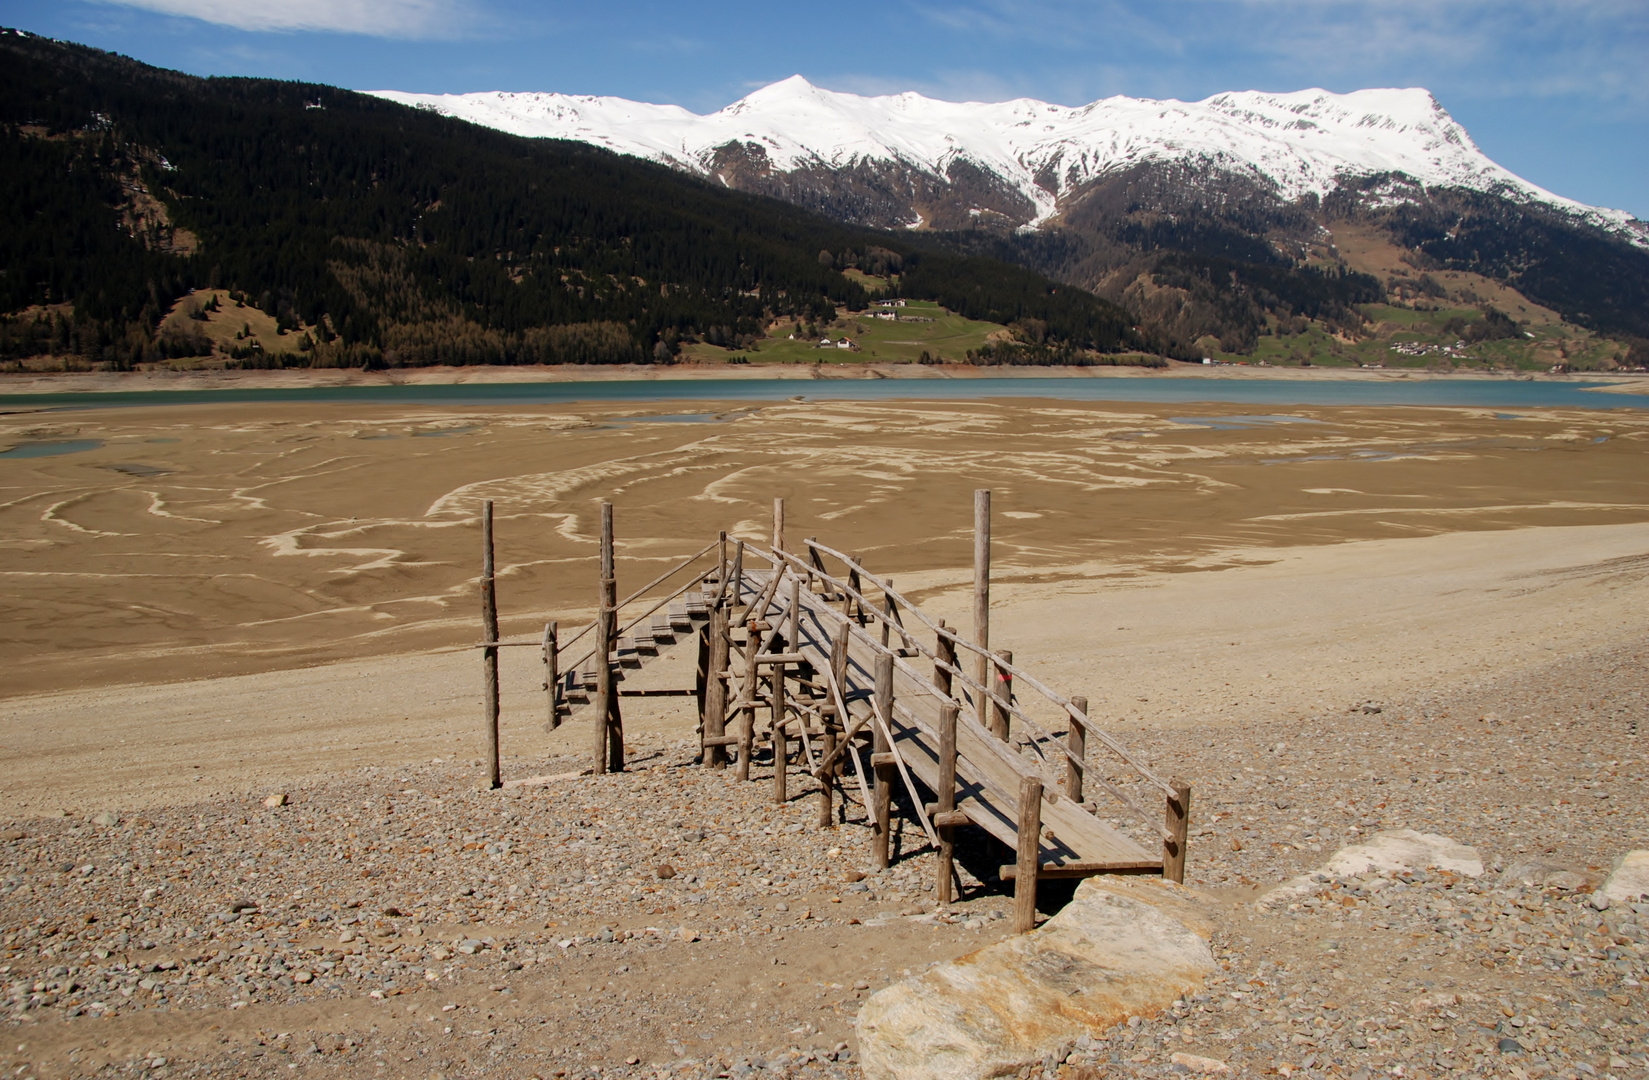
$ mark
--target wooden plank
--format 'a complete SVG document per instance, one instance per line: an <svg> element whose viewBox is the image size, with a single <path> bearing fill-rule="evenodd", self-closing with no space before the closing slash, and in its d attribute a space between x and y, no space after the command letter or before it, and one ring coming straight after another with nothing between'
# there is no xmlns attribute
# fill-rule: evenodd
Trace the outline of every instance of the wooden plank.
<svg viewBox="0 0 1649 1080"><path fill-rule="evenodd" d="M1016 844L1015 806L1020 777L1034 771L1031 766L967 715L958 719L958 809L968 815L969 820L1010 846ZM1102 861L1122 864L1152 861L1152 854L1093 816L1070 799L1044 807L1044 819L1057 838L1044 844L1043 863ZM904 760L919 781L937 791L938 772L937 733L940 700L929 682L902 663L896 670L897 698L895 729ZM846 627L823 599L805 593L800 599L810 627ZM854 668L863 672L874 668L874 642L857 630L845 644ZM824 672L833 669L822 653L829 636L821 630L810 638L806 634L800 652L810 656L815 669ZM850 725L856 732L869 710L859 701L852 708ZM837 755L847 752L847 739L838 742ZM848 669L848 655L843 654L841 670Z"/></svg>

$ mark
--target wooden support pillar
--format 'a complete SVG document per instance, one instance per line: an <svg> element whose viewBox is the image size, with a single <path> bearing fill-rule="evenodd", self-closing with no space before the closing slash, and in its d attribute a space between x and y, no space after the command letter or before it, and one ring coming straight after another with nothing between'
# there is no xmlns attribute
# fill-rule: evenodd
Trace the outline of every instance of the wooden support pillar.
<svg viewBox="0 0 1649 1080"><path fill-rule="evenodd" d="M773 501L772 541L772 550L777 551L785 550L785 499L776 497Z"/></svg>
<svg viewBox="0 0 1649 1080"><path fill-rule="evenodd" d="M989 647L990 567L990 519L991 493L989 489L977 489L974 494L974 559L975 565L973 622L974 642L981 650L975 657L975 677L978 684L986 689L977 702L977 718L982 727L990 724L990 703L988 699L992 675L987 654Z"/></svg>
<svg viewBox="0 0 1649 1080"><path fill-rule="evenodd" d="M1188 835L1190 799L1190 785L1180 780L1174 779L1169 782L1175 794L1166 800L1165 825L1172 838L1164 841L1163 877L1183 885L1186 862L1186 851Z"/></svg>
<svg viewBox="0 0 1649 1080"><path fill-rule="evenodd" d="M949 814L955 810L956 776L956 731L959 708L953 703L948 702L940 706L938 775L936 793L938 814ZM954 826L940 824L936 829L938 844L936 876L936 895L938 904L953 903Z"/></svg>
<svg viewBox="0 0 1649 1080"><path fill-rule="evenodd" d="M827 714L832 718L825 726L824 756L827 760L837 745L837 732L845 734L850 718L844 714L838 715L834 703L837 699L845 702L849 631L845 624L831 640L830 667L825 676L836 689L827 696L830 703ZM821 777L820 826L828 827L834 824L832 801L836 780L842 773L844 762L839 760L825 770L825 776Z"/></svg>
<svg viewBox="0 0 1649 1080"><path fill-rule="evenodd" d="M736 776L739 781L748 781L750 777L750 762L754 741L755 701L758 678L756 659L762 635L768 625L760 619L753 619L746 623L746 640L744 654L745 675L738 707L738 756Z"/></svg>
<svg viewBox="0 0 1649 1080"><path fill-rule="evenodd" d="M887 578L884 593L884 603L883 614L887 617L881 620L881 643L884 648L889 647L892 621L895 614L895 603L891 594L893 583L892 578ZM903 647L902 640L898 647Z"/></svg>
<svg viewBox="0 0 1649 1080"><path fill-rule="evenodd" d="M789 584L789 607L785 635L786 647L791 652L800 652L801 619L800 614L800 597L801 583L799 578L792 578Z"/></svg>
<svg viewBox="0 0 1649 1080"><path fill-rule="evenodd" d="M545 625L542 650L545 669L545 688L547 692L547 730L552 732L558 728L560 723L559 703L560 697L560 682L558 628L558 623L553 621Z"/></svg>
<svg viewBox="0 0 1649 1080"><path fill-rule="evenodd" d="M781 806L788 801L787 779L789 742L785 726L787 709L786 684L787 664L773 664L772 681L773 704L774 802ZM792 577L789 582L788 603L784 635L786 647L791 653L799 652L800 626L800 578ZM775 573L780 573L782 569L775 567ZM783 500L777 500L781 507Z"/></svg>
<svg viewBox="0 0 1649 1080"><path fill-rule="evenodd" d="M819 777L818 808L818 825L822 828L834 827L834 817L833 794L835 783L835 767L824 769L824 775ZM833 713L833 706L826 706L822 713L826 717L820 745L823 756L827 758L834 751L837 742L835 728L830 719Z"/></svg>
<svg viewBox="0 0 1649 1080"><path fill-rule="evenodd" d="M785 725L785 664L773 664L772 669L772 690L773 696L772 723L773 773L773 797L775 805L782 805L788 801L787 783L789 743Z"/></svg>
<svg viewBox="0 0 1649 1080"><path fill-rule="evenodd" d="M887 868L890 864L890 813L892 784L895 767L890 761L892 746L882 724L874 723L873 758L887 763L873 765L874 782L872 815L873 819L873 853L877 868ZM881 715L891 727L892 718L894 659L890 654L879 653L875 660L873 700Z"/></svg>
<svg viewBox="0 0 1649 1080"><path fill-rule="evenodd" d="M705 741L702 756L703 765L718 769L725 768L727 761L725 745L715 741L725 737L728 692L729 688L725 676L729 666L728 609L727 604L718 604L711 607L709 623L705 631L708 641L708 658L704 702L701 726Z"/></svg>
<svg viewBox="0 0 1649 1080"><path fill-rule="evenodd" d="M1036 924L1037 886L1040 867L1040 847L1042 784L1038 777L1026 777L1022 781L1020 790L1014 899L1014 933L1025 933L1034 929Z"/></svg>
<svg viewBox="0 0 1649 1080"><path fill-rule="evenodd" d="M936 638L934 676L934 685L947 697L952 696L952 673L941 664L955 665L956 653L954 641L941 632ZM941 619L937 623L942 630L946 628L945 620Z"/></svg>
<svg viewBox="0 0 1649 1080"><path fill-rule="evenodd" d="M1079 804L1083 801L1083 773L1076 763L1085 764L1086 729L1083 722L1072 716L1068 721L1066 741L1070 757L1067 761L1065 784L1065 795ZM1086 716L1088 707L1087 697L1075 696L1071 699L1076 711Z"/></svg>
<svg viewBox="0 0 1649 1080"><path fill-rule="evenodd" d="M498 653L498 627L495 580L493 525L493 502L486 499L482 505L482 569L480 586L483 626L483 641L487 643L483 649L484 691L484 736L489 788L496 789L502 787L499 746L499 726L500 704Z"/></svg>
<svg viewBox="0 0 1649 1080"><path fill-rule="evenodd" d="M612 503L602 502L601 507L601 568L600 601L595 641L597 685L593 766L597 775L623 770L623 743L622 722L613 667L613 650L616 644L616 570Z"/></svg>
<svg viewBox="0 0 1649 1080"><path fill-rule="evenodd" d="M997 738L1006 741L1010 732L1010 714L1007 707L1012 703L1012 678L1009 672L993 663L991 681L985 684L991 688L991 704L988 728ZM1000 650L993 655L1010 665L1013 660L1012 650Z"/></svg>
<svg viewBox="0 0 1649 1080"><path fill-rule="evenodd" d="M744 547L744 541L740 539L736 541L731 567L728 572L728 583L721 591L721 596L730 608L738 606L741 602Z"/></svg>

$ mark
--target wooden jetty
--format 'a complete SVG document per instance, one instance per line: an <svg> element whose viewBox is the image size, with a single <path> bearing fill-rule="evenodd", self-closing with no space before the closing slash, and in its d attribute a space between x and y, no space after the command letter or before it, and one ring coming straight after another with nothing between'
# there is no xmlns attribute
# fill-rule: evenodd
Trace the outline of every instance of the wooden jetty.
<svg viewBox="0 0 1649 1080"><path fill-rule="evenodd" d="M961 827L981 828L1017 854L998 874L1015 882L1015 924L1023 932L1035 924L1035 881L1105 874L1152 874L1183 882L1190 796L1187 783L1159 778L1132 752L1092 723L1085 698L1065 696L1013 663L1011 652L989 649L990 492L979 491L975 501L975 624L968 636L927 615L854 557L809 538L793 551L785 542L783 500L775 500L771 542L766 546L725 534L620 601L616 593L612 504L602 503L599 602L596 620L564 636L552 621L537 641L501 641L498 636L490 501L483 505L482 602L485 736L491 784L500 787L498 649L511 646L538 646L545 667L546 719L551 730L572 717L592 719L591 766L595 774L623 770L622 697L689 693L697 699L702 765L748 779L758 749L771 756L774 801L788 802L791 771L804 770L818 781L819 825L831 827L840 786L852 783L868 808L875 860L889 865L894 788L905 789L916 822L937 853L936 890L940 903L953 900L954 832ZM698 647L694 687L625 691L625 675L689 640ZM1133 787L1155 788L1167 809L1160 819L1089 761L1091 754L1138 777ZM1095 814L1103 806L1135 814L1162 838L1161 851L1151 851ZM1029 701L1066 721L1058 735L1032 716Z"/></svg>

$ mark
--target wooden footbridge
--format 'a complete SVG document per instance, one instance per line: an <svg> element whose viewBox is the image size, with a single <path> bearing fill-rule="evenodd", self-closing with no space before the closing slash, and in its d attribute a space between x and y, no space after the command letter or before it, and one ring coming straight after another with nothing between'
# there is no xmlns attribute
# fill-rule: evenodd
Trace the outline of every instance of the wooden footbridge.
<svg viewBox="0 0 1649 1080"><path fill-rule="evenodd" d="M1066 697L989 647L989 491L975 498L975 593L973 634L967 636L924 613L858 560L809 538L795 551L784 542L783 500L775 500L772 542L766 547L725 534L621 601L616 594L612 505L602 504L600 603L596 620L563 637L552 622L538 641L499 641L492 550L492 503L484 503L482 598L487 747L492 787L500 786L498 648L535 645L543 652L548 727L576 718L591 718L593 772L624 768L621 700L628 695L691 694L697 699L703 767L734 770L746 781L757 753L771 758L774 801L789 801L791 770L804 770L818 780L819 825L833 826L839 788L853 784L868 810L877 865L889 865L894 788L904 788L918 826L938 853L936 888L941 903L953 900L955 829L979 827L1017 853L999 875L1015 881L1016 925L1026 931L1035 924L1035 880L1108 874L1156 874L1183 881L1190 791L1182 781L1166 781L1090 720L1084 697ZM693 688L626 691L624 676L685 641L696 642L698 660ZM1090 763L1090 754L1131 771L1166 803L1160 818ZM1102 806L1136 815L1162 839L1155 853L1095 815ZM1062 733L1034 718L1027 700L1064 721Z"/></svg>

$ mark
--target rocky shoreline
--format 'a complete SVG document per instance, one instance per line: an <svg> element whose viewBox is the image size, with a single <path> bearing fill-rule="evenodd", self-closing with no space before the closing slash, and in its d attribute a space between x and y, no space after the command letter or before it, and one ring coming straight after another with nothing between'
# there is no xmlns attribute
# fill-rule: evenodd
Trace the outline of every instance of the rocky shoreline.
<svg viewBox="0 0 1649 1080"><path fill-rule="evenodd" d="M88 1075L590 1076L858 1076L853 1018L872 991L1004 937L1004 887L980 881L996 854L980 846L964 859L966 900L941 911L931 901L932 860L910 828L894 870L873 875L859 806L836 828L820 831L807 789L774 808L768 786L695 767L691 745L632 746L630 773L579 780L574 760L544 762L545 780L483 793L469 761L379 768L268 798L266 792L130 813L109 806L5 827L0 966L9 1038L0 1065L18 1077ZM1553 661L1425 700L1347 703L1346 712L1214 728L1129 732L1174 747L1173 770L1195 780L1189 884L1212 924L1216 974L1166 1012L1073 1042L1027 1072L1070 1077L1230 1070L1239 1075L1438 1076L1466 1071L1528 1078L1643 1075L1649 1068L1645 1027L1649 908L1593 899L1613 861L1649 837L1640 731L1649 679L1626 646ZM1320 867L1335 849L1391 828L1444 834L1477 849L1483 876L1431 871L1319 874L1287 904L1255 904L1267 888ZM1046 886L1045 910L1070 894Z"/></svg>

